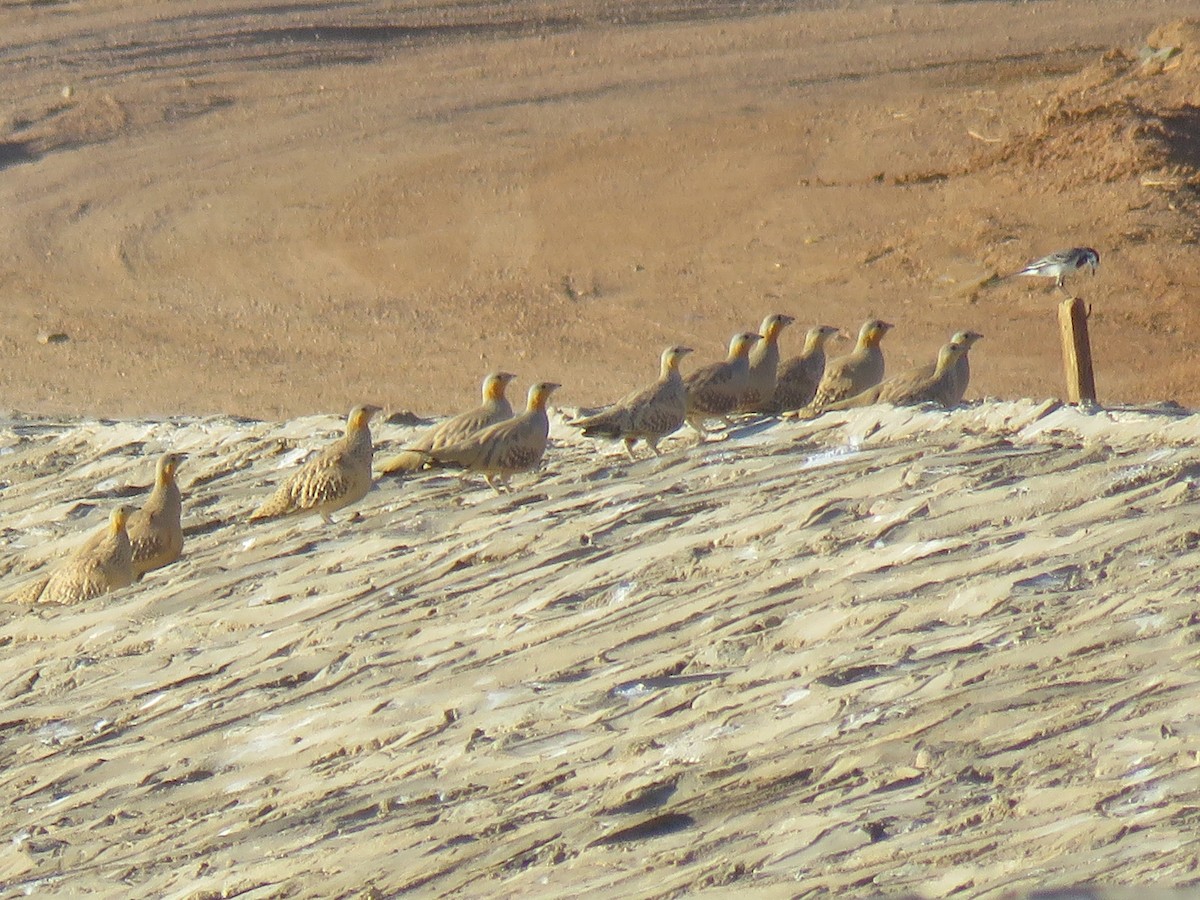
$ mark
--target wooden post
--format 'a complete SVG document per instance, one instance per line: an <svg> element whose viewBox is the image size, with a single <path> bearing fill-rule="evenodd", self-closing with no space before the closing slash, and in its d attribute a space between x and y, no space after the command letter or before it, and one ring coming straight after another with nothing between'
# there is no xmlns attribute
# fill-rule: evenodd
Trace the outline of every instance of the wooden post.
<svg viewBox="0 0 1200 900"><path fill-rule="evenodd" d="M1096 402L1096 391L1087 323L1088 311L1081 298L1068 298L1060 303L1058 310L1064 363L1067 385L1068 403Z"/></svg>

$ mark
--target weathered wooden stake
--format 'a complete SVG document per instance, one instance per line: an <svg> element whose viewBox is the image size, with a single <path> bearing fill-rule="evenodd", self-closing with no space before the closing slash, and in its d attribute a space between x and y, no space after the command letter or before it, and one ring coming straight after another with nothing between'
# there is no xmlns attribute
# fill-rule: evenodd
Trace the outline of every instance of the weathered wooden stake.
<svg viewBox="0 0 1200 900"><path fill-rule="evenodd" d="M1058 310L1067 387L1068 402L1075 404L1082 402L1096 402L1096 391L1087 323L1089 311L1081 298L1068 298L1060 303Z"/></svg>

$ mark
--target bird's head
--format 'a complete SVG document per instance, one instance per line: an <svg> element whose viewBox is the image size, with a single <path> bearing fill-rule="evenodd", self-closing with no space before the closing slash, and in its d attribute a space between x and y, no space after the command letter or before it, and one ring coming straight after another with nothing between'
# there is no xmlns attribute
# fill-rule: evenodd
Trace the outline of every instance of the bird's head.
<svg viewBox="0 0 1200 900"><path fill-rule="evenodd" d="M381 411L381 407L373 405L361 405L353 408L348 415L347 424L347 432L359 432L368 428L369 423L372 417L377 413Z"/></svg>
<svg viewBox="0 0 1200 900"><path fill-rule="evenodd" d="M115 535L125 530L127 521L134 511L130 506L122 505L114 509L110 515L110 533Z"/></svg>
<svg viewBox="0 0 1200 900"><path fill-rule="evenodd" d="M823 347L826 342L835 336L841 334L841 330L833 326L825 325L819 325L810 329L806 336L806 342L811 342L812 345Z"/></svg>
<svg viewBox="0 0 1200 900"><path fill-rule="evenodd" d="M544 410L551 394L562 385L551 382L538 382L531 386L528 393L527 407L529 411Z"/></svg>
<svg viewBox="0 0 1200 900"><path fill-rule="evenodd" d="M951 342L965 345L965 348L969 350L974 343L983 338L983 335L973 331L966 330L956 332L951 338Z"/></svg>
<svg viewBox="0 0 1200 900"><path fill-rule="evenodd" d="M892 324L879 319L869 319L861 328L858 342L864 346L877 346L887 332L893 328Z"/></svg>
<svg viewBox="0 0 1200 900"><path fill-rule="evenodd" d="M661 358L661 369L665 373L678 369L679 364L684 357L693 352L692 348L685 346L678 345L667 347L663 352Z"/></svg>
<svg viewBox="0 0 1200 900"><path fill-rule="evenodd" d="M747 356L750 350L758 341L762 340L762 335L750 332L744 332L735 335L731 340L729 351L729 359L732 360Z"/></svg>
<svg viewBox="0 0 1200 900"><path fill-rule="evenodd" d="M179 466L186 458L186 454L178 452L169 452L162 455L159 459L157 465L157 473L159 481L169 481L175 478Z"/></svg>
<svg viewBox="0 0 1200 900"><path fill-rule="evenodd" d="M508 385L517 377L513 374L506 372L496 372L488 375L485 379L483 385L483 395L485 400L498 400L504 397Z"/></svg>
<svg viewBox="0 0 1200 900"><path fill-rule="evenodd" d="M760 332L765 340L774 340L782 330L795 321L794 317L784 314L773 314L768 316L763 320Z"/></svg>

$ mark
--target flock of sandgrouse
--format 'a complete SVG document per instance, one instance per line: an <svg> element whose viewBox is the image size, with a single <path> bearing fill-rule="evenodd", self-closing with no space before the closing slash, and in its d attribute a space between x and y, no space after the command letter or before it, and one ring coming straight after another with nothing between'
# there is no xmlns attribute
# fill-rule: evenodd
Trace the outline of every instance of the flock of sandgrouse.
<svg viewBox="0 0 1200 900"><path fill-rule="evenodd" d="M728 426L733 415L787 414L809 419L827 411L884 403L900 406L931 403L952 407L962 400L970 378L968 352L982 334L960 330L940 349L935 362L909 369L885 381L881 341L893 325L877 318L863 323L851 353L826 360L826 344L839 330L823 324L809 329L801 354L781 363L778 342L781 332L795 320L790 316L776 313L765 318L759 331L734 334L726 359L682 376L679 363L693 349L674 345L663 350L659 379L598 413L570 422L586 435L622 440L631 459L636 441L643 440L657 457L659 441L688 424L704 437L706 419L723 419ZM148 572L176 561L182 553L181 496L175 476L184 454L168 452L158 460L154 489L140 511L121 505L111 513L109 524L55 569L28 582L9 598L15 603L78 603L129 585ZM482 405L439 423L381 466L381 476L401 476L427 469L452 468L481 474L498 493L515 474L536 470L542 460L550 430L546 403L558 384L542 381L530 387L525 411L515 416L505 392L514 375L499 371L484 378ZM379 407L359 406L350 411L344 435L285 479L249 519L254 521L312 512L331 522L330 514L364 498L373 484L373 445L368 422ZM1035 261L1015 275L1054 277L1060 290L1066 275L1098 265L1099 255L1089 248L1073 248Z"/></svg>

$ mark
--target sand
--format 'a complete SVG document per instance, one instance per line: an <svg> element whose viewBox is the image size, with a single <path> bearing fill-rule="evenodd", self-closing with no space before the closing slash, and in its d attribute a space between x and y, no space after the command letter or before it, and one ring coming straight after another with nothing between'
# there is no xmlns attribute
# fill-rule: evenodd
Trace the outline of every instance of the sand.
<svg viewBox="0 0 1200 900"><path fill-rule="evenodd" d="M0 288L7 314L0 323L0 408L97 416L231 414L271 418L342 411L365 400L429 415L464 407L489 368L562 383L561 403L593 407L652 374L663 345L689 343L699 366L720 356L730 337L776 311L853 330L871 313L898 324L887 345L900 367L932 359L950 332L968 327L988 335L977 355L978 390L994 397L1057 396L1063 391L1054 295L1043 283L1011 282L981 293L977 285L1058 248L1084 243L1102 251L1102 274L1077 286L1089 303L1102 401L1200 403L1194 372L1197 289L1196 30L1166 27L1200 8L1194 0L914 3L439 3L235 4L220 0L93 0L87 4L11 2L0 7L7 97L0 106ZM1154 32L1157 46L1182 46L1183 55L1146 70L1137 56Z"/></svg>
<svg viewBox="0 0 1200 900"><path fill-rule="evenodd" d="M1199 35L1197 2L639 3L312 3L239 6L222 0L1 3L0 262L0 514L0 894L181 898L467 896L1013 897L1079 885L1197 890L1200 728L1196 723L1198 418L1164 399L1195 406ZM744 420L718 441L677 434L661 459L626 460L622 448L581 438L564 421L650 380L665 344L697 347L684 370L719 358L730 336L778 310L798 317L783 354L817 321L852 330L869 314L897 323L884 345L891 372L930 359L952 330L978 329L969 405L949 412L873 408L798 421ZM245 518L297 464L340 433L346 409L364 401L434 417L476 404L480 375L492 368L563 383L544 467L505 496L450 474L384 482L328 527L315 517L249 526ZM78 607L18 606L2 600L88 538L119 502L140 503L163 451L183 451L184 558L135 585ZM1071 284L1089 303L1101 409L1063 408L1054 294L1046 284L993 280L1037 255L1079 243L1102 251L1100 274ZM374 429L383 456L406 445L429 420L395 414ZM1183 52L1143 64L1146 43Z"/></svg>
<svg viewBox="0 0 1200 900"><path fill-rule="evenodd" d="M383 483L330 527L315 517L249 526L244 519L277 480L341 427L336 417L301 418L280 426L207 417L170 421L10 423L0 453L7 586L17 584L101 525L111 505L149 489L154 454L167 447L194 454L181 470L187 536L183 560L84 607L6 608L0 674L5 840L0 846L0 882L10 892L197 897L597 894L663 898L706 887L771 896L1000 896L1083 883L1197 887L1195 837L1200 731L1195 722L1197 417L1156 412L1083 412L1051 403L995 402L952 411L865 409L808 422L752 421L701 447L680 435L663 458L628 462L619 447L583 440L556 415L545 471L504 496L446 474ZM412 440L417 426L382 426L383 452Z"/></svg>

